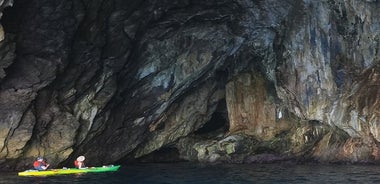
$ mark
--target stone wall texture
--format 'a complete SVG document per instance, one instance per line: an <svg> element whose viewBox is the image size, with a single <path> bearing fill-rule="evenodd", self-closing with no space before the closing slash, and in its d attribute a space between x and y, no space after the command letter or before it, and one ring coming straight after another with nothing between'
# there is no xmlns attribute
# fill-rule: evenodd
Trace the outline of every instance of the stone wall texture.
<svg viewBox="0 0 380 184"><path fill-rule="evenodd" d="M12 170L29 168L34 158L41 155L47 158L52 167L71 166L72 160L81 155L85 155L88 162L94 165L140 161L180 161L246 163L288 161L312 161L332 163L376 163L380 161L380 45L380 1L375 0L194 0L136 1L132 0L1 0L0 57L0 169Z"/></svg>

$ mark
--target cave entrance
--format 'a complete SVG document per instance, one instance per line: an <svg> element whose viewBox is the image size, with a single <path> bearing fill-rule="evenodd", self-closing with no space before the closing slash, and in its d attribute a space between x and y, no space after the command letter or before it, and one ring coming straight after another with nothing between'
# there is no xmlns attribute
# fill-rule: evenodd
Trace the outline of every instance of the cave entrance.
<svg viewBox="0 0 380 184"><path fill-rule="evenodd" d="M202 126L201 128L194 132L196 136L197 135L204 137L211 138L216 137L221 134L225 134L229 129L229 123L227 107L225 99L219 101L216 110L212 115L211 119Z"/></svg>

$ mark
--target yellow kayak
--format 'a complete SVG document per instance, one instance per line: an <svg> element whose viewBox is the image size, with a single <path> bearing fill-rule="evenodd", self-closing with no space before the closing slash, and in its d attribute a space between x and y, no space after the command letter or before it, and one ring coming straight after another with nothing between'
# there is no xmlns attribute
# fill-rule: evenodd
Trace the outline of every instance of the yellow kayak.
<svg viewBox="0 0 380 184"><path fill-rule="evenodd" d="M28 170L21 172L18 173L19 176L45 176L52 175L71 174L83 173L94 172L105 172L116 171L119 169L120 165L108 165L110 166L94 167L90 167L82 169L72 168L54 169L42 171L34 170Z"/></svg>

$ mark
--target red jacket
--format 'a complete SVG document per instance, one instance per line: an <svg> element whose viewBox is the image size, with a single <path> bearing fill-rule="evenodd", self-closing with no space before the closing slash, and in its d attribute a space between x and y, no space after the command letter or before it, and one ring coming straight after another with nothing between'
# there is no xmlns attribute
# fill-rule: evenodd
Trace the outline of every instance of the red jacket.
<svg viewBox="0 0 380 184"><path fill-rule="evenodd" d="M35 162L34 160L33 167L37 170L43 170L42 167L42 166L46 166L46 163L44 161L40 161L42 162L36 160Z"/></svg>
<svg viewBox="0 0 380 184"><path fill-rule="evenodd" d="M75 167L78 168L80 167L80 163L81 164L81 168L84 168L85 167L84 162L79 161L75 160L74 163Z"/></svg>

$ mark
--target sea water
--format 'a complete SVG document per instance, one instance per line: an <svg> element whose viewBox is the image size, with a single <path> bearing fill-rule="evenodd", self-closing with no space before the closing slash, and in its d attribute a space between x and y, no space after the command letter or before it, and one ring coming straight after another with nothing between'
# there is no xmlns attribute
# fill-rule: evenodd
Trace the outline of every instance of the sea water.
<svg viewBox="0 0 380 184"><path fill-rule="evenodd" d="M307 164L302 165L292 164L215 164L211 165L207 164L181 163L172 163L160 164L156 163L154 164L145 164L123 165L117 172L95 173L91 173L68 175L62 175L39 177L23 177L17 176L17 172L0 173L0 183L4 183L8 184L19 183L38 184L67 183L112 184L110 183L151 184L188 184L192 183L213 184L228 184L251 183L320 183L324 184L333 183L380 183L380 166L376 165L329 165Z"/></svg>

